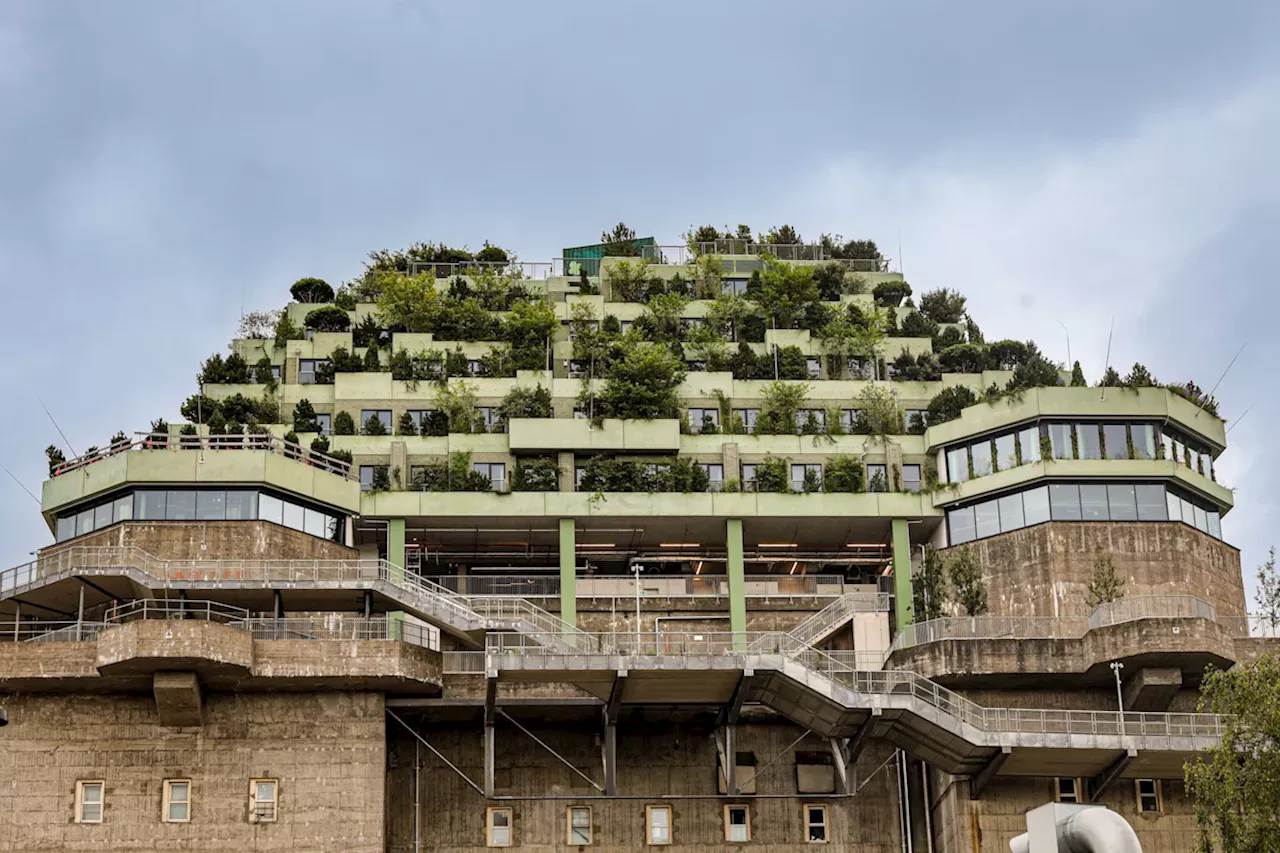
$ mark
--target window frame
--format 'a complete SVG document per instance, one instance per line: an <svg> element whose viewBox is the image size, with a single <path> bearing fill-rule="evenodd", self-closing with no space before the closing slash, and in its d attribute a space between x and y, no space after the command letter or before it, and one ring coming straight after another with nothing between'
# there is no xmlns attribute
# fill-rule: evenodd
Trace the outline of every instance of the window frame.
<svg viewBox="0 0 1280 853"><path fill-rule="evenodd" d="M593 816L591 805L569 805L567 809L567 844L574 847L585 846L592 846L594 841L592 820ZM574 813L578 811L585 811L587 816L586 827L586 841L577 841L574 837Z"/></svg>
<svg viewBox="0 0 1280 853"><path fill-rule="evenodd" d="M645 810L646 846L670 846L672 842L674 815L672 805L647 805ZM663 828L667 831L665 840L655 841L653 832L654 828L653 815L658 812L666 812L666 822Z"/></svg>
<svg viewBox="0 0 1280 853"><path fill-rule="evenodd" d="M83 824L100 824L104 822L105 816L105 780L99 779L92 779L88 780L76 780L75 823ZM96 805L98 810L96 819L85 817L85 805ZM96 788L98 793L96 802L87 801L85 797L86 790L92 787Z"/></svg>
<svg viewBox="0 0 1280 853"><path fill-rule="evenodd" d="M916 463L904 463L901 467L901 483L903 491L907 493L919 494L923 486L923 465ZM908 475L908 469L914 469L914 476L909 478ZM915 488L911 488L911 484L914 484Z"/></svg>
<svg viewBox="0 0 1280 853"><path fill-rule="evenodd" d="M163 791L162 822L171 823L189 823L191 819L192 793L192 784L189 778L164 779ZM173 786L178 784L187 786L185 799L177 800L173 797ZM174 804L186 805L186 818L176 818L172 816L172 808Z"/></svg>
<svg viewBox="0 0 1280 853"><path fill-rule="evenodd" d="M477 473L483 474L489 481L491 491L505 492L507 485L507 466L506 462L472 462L472 470ZM500 469L501 477L495 481L494 474L495 467Z"/></svg>
<svg viewBox="0 0 1280 853"><path fill-rule="evenodd" d="M279 811L280 791L279 778L261 777L249 780L249 806L248 823L273 823L278 821ZM259 800L258 795L259 784L272 784L272 798L268 800ZM270 816L265 816L258 811L258 806L267 802L270 806Z"/></svg>
<svg viewBox="0 0 1280 853"><path fill-rule="evenodd" d="M1144 779L1140 778L1134 780L1137 811L1140 815L1159 814L1163 812L1163 806L1160 779ZM1142 789L1143 782L1151 784L1152 792L1145 795ZM1144 801L1154 799L1154 809L1145 808Z"/></svg>
<svg viewBox="0 0 1280 853"><path fill-rule="evenodd" d="M1054 801L1060 803L1069 803L1078 804L1084 802L1081 795L1081 779L1078 777L1054 777ZM1063 780L1070 780L1072 783L1072 791L1069 793L1064 793L1062 786ZM1063 799L1068 796L1071 799Z"/></svg>
<svg viewBox="0 0 1280 853"><path fill-rule="evenodd" d="M826 804L816 803L812 804L802 804L803 822L806 838L806 843L830 843L829 811ZM812 828L816 825L811 819L810 811L820 811L822 817L821 824L823 837L817 840L811 836Z"/></svg>
<svg viewBox="0 0 1280 853"><path fill-rule="evenodd" d="M749 805L743 804L725 804L723 808L724 837L725 843L741 844L751 842L751 818ZM734 839L730 838L731 827L739 824L731 824L731 815L735 810L740 810L744 817L744 822L741 826L745 826L746 837L741 839Z"/></svg>
<svg viewBox="0 0 1280 853"><path fill-rule="evenodd" d="M485 838L487 847L510 847L514 845L514 811L512 807L488 807L486 811L485 826ZM508 824L504 827L494 827L494 816L499 813L506 813ZM506 842L500 843L495 841L493 835L495 829L505 829L507 833Z"/></svg>

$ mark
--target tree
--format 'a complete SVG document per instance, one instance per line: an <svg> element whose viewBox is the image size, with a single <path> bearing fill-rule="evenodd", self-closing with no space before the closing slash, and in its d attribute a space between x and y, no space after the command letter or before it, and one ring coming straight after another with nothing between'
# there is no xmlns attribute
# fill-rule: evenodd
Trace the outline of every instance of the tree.
<svg viewBox="0 0 1280 853"><path fill-rule="evenodd" d="M264 311L260 312L252 312L242 315L237 333L238 338L257 340L267 338L273 331L281 315L281 311Z"/></svg>
<svg viewBox="0 0 1280 853"><path fill-rule="evenodd" d="M302 340L304 336L304 330L294 323L287 313L281 313L276 321L273 332L273 343L276 348L284 348L289 340Z"/></svg>
<svg viewBox="0 0 1280 853"><path fill-rule="evenodd" d="M1159 383L1152 375L1145 366L1139 363L1135 363L1127 376L1123 379L1123 384L1131 388L1152 387L1158 387Z"/></svg>
<svg viewBox="0 0 1280 853"><path fill-rule="evenodd" d="M550 391L539 384L536 388L515 387L510 390L503 399L499 407L499 416L505 421L515 418L553 418L552 399Z"/></svg>
<svg viewBox="0 0 1280 853"><path fill-rule="evenodd" d="M1087 382L1083 374L1080 362L1078 360L1074 362L1071 375L1070 387L1087 387Z"/></svg>
<svg viewBox="0 0 1280 853"><path fill-rule="evenodd" d="M640 255L642 250L634 243L637 239L635 231L621 221L610 231L604 231L601 235L601 241L604 245L604 252L606 257L631 257Z"/></svg>
<svg viewBox="0 0 1280 853"><path fill-rule="evenodd" d="M418 427L412 415L407 410L401 414L398 424L397 433L402 436L414 436L418 435Z"/></svg>
<svg viewBox="0 0 1280 853"><path fill-rule="evenodd" d="M515 369L532 370L545 369L547 361L547 342L560 323L553 308L544 301L520 301L513 306L509 315L502 321L501 332L503 339L510 343L511 355Z"/></svg>
<svg viewBox="0 0 1280 853"><path fill-rule="evenodd" d="M873 297L877 306L884 307L897 307L901 305L903 299L911 296L912 290L909 284L904 281L887 281L877 284L873 289Z"/></svg>
<svg viewBox="0 0 1280 853"><path fill-rule="evenodd" d="M363 368L365 372L378 372L382 369L377 344L372 344L367 349L363 359Z"/></svg>
<svg viewBox="0 0 1280 853"><path fill-rule="evenodd" d="M867 385L857 399L857 414L853 433L881 437L904 434L903 415L891 390L883 385Z"/></svg>
<svg viewBox="0 0 1280 853"><path fill-rule="evenodd" d="M756 423L756 433L766 435L796 434L799 411L812 387L807 381L799 383L785 380L775 380L763 386L761 407Z"/></svg>
<svg viewBox="0 0 1280 853"><path fill-rule="evenodd" d="M1060 366L1046 358L1033 341L1028 341L1024 344L1026 348L1026 360L1015 368L1012 376L1006 386L1006 392L1011 392L1038 387L1051 387L1061 385Z"/></svg>
<svg viewBox="0 0 1280 853"><path fill-rule="evenodd" d="M918 311L912 311L902 321L900 325L900 332L902 337L923 337L932 338L940 332L937 322Z"/></svg>
<svg viewBox="0 0 1280 853"><path fill-rule="evenodd" d="M859 321L855 320L850 312L837 312L830 321L817 332L819 346L826 355L837 360L841 368L841 374L832 375L834 379L843 373L843 367L852 356L873 356L877 355L886 335L885 328L885 311L873 308L870 312L860 312Z"/></svg>
<svg viewBox="0 0 1280 853"><path fill-rule="evenodd" d="M295 406L293 412L293 429L297 432L314 432L318 433L320 429L314 408L308 398L301 398Z"/></svg>
<svg viewBox="0 0 1280 853"><path fill-rule="evenodd" d="M351 415L345 411L340 411L332 418L332 431L334 435L355 435L355 430L354 420Z"/></svg>
<svg viewBox="0 0 1280 853"><path fill-rule="evenodd" d="M346 332L350 326L350 318L347 312L335 306L329 305L309 311L304 320L304 327L326 332Z"/></svg>
<svg viewBox="0 0 1280 853"><path fill-rule="evenodd" d="M938 354L938 360L944 372L959 373L980 373L985 370L989 362L987 348L983 345L965 343L949 347Z"/></svg>
<svg viewBox="0 0 1280 853"><path fill-rule="evenodd" d="M988 354L995 369L1012 371L1027 361L1028 354L1026 345L1019 341L1007 339L994 342L988 346Z"/></svg>
<svg viewBox="0 0 1280 853"><path fill-rule="evenodd" d="M252 378L250 368L243 356L234 352L225 359L225 382L232 384L248 384Z"/></svg>
<svg viewBox="0 0 1280 853"><path fill-rule="evenodd" d="M437 388L434 400L435 408L444 414L447 419L449 433L461 433L484 432L484 424L476 407L478 399L476 385L465 381L447 382Z"/></svg>
<svg viewBox="0 0 1280 853"><path fill-rule="evenodd" d="M959 323L965 318L966 297L958 292L945 288L941 288L923 293L920 298L920 312L930 319L937 323Z"/></svg>
<svg viewBox="0 0 1280 853"><path fill-rule="evenodd" d="M968 616L974 617L985 614L988 609L988 592L983 577L982 569L975 555L970 551L963 551L950 559L947 569L954 587L956 601Z"/></svg>
<svg viewBox="0 0 1280 853"><path fill-rule="evenodd" d="M1219 714L1224 729L1218 745L1198 754L1196 761L1185 766L1187 792L1194 798L1201 850L1219 850L1223 853L1273 853L1280 845L1280 759L1280 655L1271 653L1225 672L1210 667L1202 684L1198 712Z"/></svg>
<svg viewBox="0 0 1280 853"><path fill-rule="evenodd" d="M1122 379L1116 370L1112 367L1108 366L1106 369L1102 378L1099 382L1097 387L1120 387L1122 384Z"/></svg>
<svg viewBox="0 0 1280 853"><path fill-rule="evenodd" d="M598 398L600 408L605 417L642 419L675 418L679 417L680 401L678 390L688 371L683 361L675 356L667 346L647 341L639 341L625 348L621 358L613 364Z"/></svg>
<svg viewBox="0 0 1280 853"><path fill-rule="evenodd" d="M776 245L798 245L803 244L803 240L797 230L791 225L785 224L770 229L765 238L765 242Z"/></svg>
<svg viewBox="0 0 1280 853"><path fill-rule="evenodd" d="M926 545L924 557L912 583L913 609L916 622L926 621L944 616L946 611L945 607L949 592L946 569L946 562L932 545Z"/></svg>
<svg viewBox="0 0 1280 853"><path fill-rule="evenodd" d="M65 454L54 445L49 445L45 451L48 462L49 476L52 477L56 468L66 462Z"/></svg>
<svg viewBox="0 0 1280 853"><path fill-rule="evenodd" d="M784 262L768 255L762 255L763 266L758 279L759 285L752 297L775 328L791 328L807 304L816 301L819 295L813 276L813 268Z"/></svg>
<svg viewBox="0 0 1280 853"><path fill-rule="evenodd" d="M1087 586L1086 600L1090 607L1096 608L1102 604L1116 601L1125 596L1125 581L1117 573L1111 554L1102 554L1094 561L1094 574Z"/></svg>
<svg viewBox="0 0 1280 853"><path fill-rule="evenodd" d="M1274 545L1270 548L1268 558L1256 570L1257 585L1255 591L1255 599L1257 606L1257 614L1265 624L1269 626L1273 632L1280 626L1280 575L1276 567L1276 549Z"/></svg>
<svg viewBox="0 0 1280 853"><path fill-rule="evenodd" d="M309 277L300 279L293 284L290 291L295 301L302 303L328 303L333 301L334 295L334 289L322 279Z"/></svg>
<svg viewBox="0 0 1280 853"><path fill-rule="evenodd" d="M378 312L383 325L404 328L407 332L416 333L432 331L440 297L436 290L434 277L427 275L408 276L400 275L386 276L386 281L377 300Z"/></svg>

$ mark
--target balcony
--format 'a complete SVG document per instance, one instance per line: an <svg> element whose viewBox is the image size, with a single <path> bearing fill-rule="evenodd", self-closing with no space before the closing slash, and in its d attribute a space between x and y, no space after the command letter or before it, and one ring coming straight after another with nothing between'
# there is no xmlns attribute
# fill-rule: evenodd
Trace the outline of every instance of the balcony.
<svg viewBox="0 0 1280 853"><path fill-rule="evenodd" d="M621 420L605 419L598 428L588 419L535 419L511 419L508 431L511 451L574 451L581 452L604 451L625 451L678 452L681 439L678 419L644 420Z"/></svg>

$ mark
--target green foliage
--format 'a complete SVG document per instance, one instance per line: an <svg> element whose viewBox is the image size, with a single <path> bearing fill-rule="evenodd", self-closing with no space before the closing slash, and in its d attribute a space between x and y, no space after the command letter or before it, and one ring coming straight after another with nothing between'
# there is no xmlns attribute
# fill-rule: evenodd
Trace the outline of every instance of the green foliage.
<svg viewBox="0 0 1280 853"><path fill-rule="evenodd" d="M1028 361L1028 352L1027 345L1018 341L1006 339L989 344L987 351L992 368L1000 370L1014 370Z"/></svg>
<svg viewBox="0 0 1280 853"><path fill-rule="evenodd" d="M553 418L552 399L550 391L539 384L536 388L513 387L503 399L499 407L499 414L505 423L513 418Z"/></svg>
<svg viewBox="0 0 1280 853"><path fill-rule="evenodd" d="M623 222L619 222L611 231L603 231L600 239L604 246L604 252L606 257L628 257L640 255L640 248L634 244L636 233Z"/></svg>
<svg viewBox="0 0 1280 853"><path fill-rule="evenodd" d="M600 492L705 492L710 485L707 471L688 458L678 457L674 460L642 461L631 459L620 459L607 454L601 454L588 459L584 467L580 490Z"/></svg>
<svg viewBox="0 0 1280 853"><path fill-rule="evenodd" d="M972 344L981 344L985 343L983 334L975 321L970 316L966 315L964 320L965 332L967 337L967 341Z"/></svg>
<svg viewBox="0 0 1280 853"><path fill-rule="evenodd" d="M585 268L580 270L580 276L578 288L579 295L598 295L600 291L599 287L590 280Z"/></svg>
<svg viewBox="0 0 1280 853"><path fill-rule="evenodd" d="M678 293L661 293L650 297L645 310L636 320L632 328L634 334L646 340L661 343L676 343L682 339L681 316L689 301L686 297Z"/></svg>
<svg viewBox="0 0 1280 853"><path fill-rule="evenodd" d="M769 454L757 466L755 484L756 492L773 493L789 493L791 489L789 470L789 460L784 457L775 457Z"/></svg>
<svg viewBox="0 0 1280 853"><path fill-rule="evenodd" d="M826 256L837 259L882 260L883 258L875 242L871 240L845 240L843 236L838 234L834 235L822 234L820 238L820 243Z"/></svg>
<svg viewBox="0 0 1280 853"><path fill-rule="evenodd" d="M1250 663L1240 663L1225 673L1210 666L1202 683L1198 712L1219 714L1224 729L1218 745L1197 754L1196 760L1185 765L1186 790L1194 800L1200 838L1198 849L1237 853L1274 853L1280 836L1280 745L1280 654L1271 652Z"/></svg>
<svg viewBox="0 0 1280 853"><path fill-rule="evenodd" d="M65 455L60 449L53 445L49 445L45 451L48 462L49 477L52 477L56 468L60 465L65 463L66 459Z"/></svg>
<svg viewBox="0 0 1280 853"><path fill-rule="evenodd" d="M823 488L825 492L855 493L863 491L864 481L864 468L860 460L854 456L839 454L829 458L824 467Z"/></svg>
<svg viewBox="0 0 1280 853"><path fill-rule="evenodd" d="M984 580L981 566L976 557L971 551L965 550L956 555L949 561L948 570L954 588L956 601L967 616L980 616L988 611L988 591Z"/></svg>
<svg viewBox="0 0 1280 853"><path fill-rule="evenodd" d="M1125 583L1118 573L1111 555L1104 554L1097 557L1094 562L1094 574L1087 586L1086 602L1091 607L1095 608L1102 604L1116 601L1125 596Z"/></svg>
<svg viewBox="0 0 1280 853"><path fill-rule="evenodd" d="M948 348L954 346L967 343L967 337L962 331L953 326L948 326L939 330L933 337L933 352L939 353Z"/></svg>
<svg viewBox="0 0 1280 853"><path fill-rule="evenodd" d="M681 405L678 390L687 373L686 365L665 346L641 340L627 347L620 358L612 364L597 402L597 410L602 417L646 419L678 418Z"/></svg>
<svg viewBox="0 0 1280 853"><path fill-rule="evenodd" d="M855 433L881 437L904 434L903 415L892 392L888 388L881 385L868 385L858 397L857 406L858 413Z"/></svg>
<svg viewBox="0 0 1280 853"><path fill-rule="evenodd" d="M966 343L952 346L942 351L938 356L938 361L943 372L952 373L981 373L989 364L986 346Z"/></svg>
<svg viewBox="0 0 1280 853"><path fill-rule="evenodd" d="M1102 377L1099 381L1097 387L1121 387L1122 381L1120 376L1114 367L1108 366L1105 371Z"/></svg>
<svg viewBox="0 0 1280 853"><path fill-rule="evenodd" d="M887 315L881 308L864 311L852 305L848 311L835 313L827 324L817 331L816 337L823 352L843 366L852 356L873 356L877 354L886 335ZM833 378L841 374L833 373Z"/></svg>
<svg viewBox="0 0 1280 853"><path fill-rule="evenodd" d="M959 418L963 409L976 404L978 400L974 392L968 386L952 386L943 389L932 398L927 407L927 419L929 424L936 425Z"/></svg>
<svg viewBox="0 0 1280 853"><path fill-rule="evenodd" d="M648 260L622 260L607 266L605 271L612 286L615 297L628 302L646 302L655 284L660 286L660 282L650 274Z"/></svg>
<svg viewBox="0 0 1280 853"><path fill-rule="evenodd" d="M900 336L905 337L926 337L932 339L939 331L938 323L918 311L914 311L907 314L900 324Z"/></svg>
<svg viewBox="0 0 1280 853"><path fill-rule="evenodd" d="M555 457L524 457L517 460L512 473L512 491L531 492L552 492L558 490L560 471Z"/></svg>
<svg viewBox="0 0 1280 853"><path fill-rule="evenodd" d="M813 278L818 290L819 298L828 301L838 301L842 295L860 293L865 289L865 279L850 272L845 264L834 261L813 265Z"/></svg>
<svg viewBox="0 0 1280 853"><path fill-rule="evenodd" d="M367 280L370 274L386 273L406 273L412 263L465 264L478 258L466 249L455 249L443 243L416 242L402 250L376 250L369 253L369 260L365 262ZM437 274L442 277L448 274L447 270L439 270ZM490 244L486 240L485 247L490 249Z"/></svg>
<svg viewBox="0 0 1280 853"><path fill-rule="evenodd" d="M378 414L374 413L365 421L362 427L362 434L369 436L384 436L388 434L387 424L384 424Z"/></svg>
<svg viewBox="0 0 1280 853"><path fill-rule="evenodd" d="M1035 343L1029 340L1026 344L1026 360L1015 368L1012 376L1005 388L1005 394L1037 387L1051 387L1061 385L1060 366L1044 357Z"/></svg>
<svg viewBox="0 0 1280 853"><path fill-rule="evenodd" d="M884 307L897 307L901 305L903 300L911 295L912 289L906 281L886 281L878 284L872 289L873 297L877 306Z"/></svg>
<svg viewBox="0 0 1280 853"><path fill-rule="evenodd" d="M375 344L368 347L363 358L363 368L365 372L380 372L382 368L378 348Z"/></svg>
<svg viewBox="0 0 1280 853"><path fill-rule="evenodd" d="M932 352L922 352L915 356L907 352L902 352L891 363L893 370L893 379L900 381L937 381L941 379L942 371L940 364Z"/></svg>
<svg viewBox="0 0 1280 853"><path fill-rule="evenodd" d="M1255 601L1257 606L1255 614L1274 631L1280 627L1280 575L1277 571L1276 562L1276 547L1272 546L1266 561L1257 567L1256 574Z"/></svg>
<svg viewBox="0 0 1280 853"><path fill-rule="evenodd" d="M382 328L373 314L367 314L357 323L351 327L353 347L359 347L378 346L382 335Z"/></svg>
<svg viewBox="0 0 1280 853"><path fill-rule="evenodd" d="M923 561L913 577L912 588L914 617L916 621L925 621L940 618L946 614L945 604L949 594L946 566L946 562L932 545L926 545Z"/></svg>
<svg viewBox="0 0 1280 853"><path fill-rule="evenodd" d="M420 491L463 491L482 492L491 490L492 485L488 477L474 470L471 464L471 452L455 452L443 459L436 460L416 468L411 477L409 489Z"/></svg>
<svg viewBox="0 0 1280 853"><path fill-rule="evenodd" d="M476 253L475 259L480 262L491 263L507 263L511 260L507 251L485 240L482 249Z"/></svg>
<svg viewBox="0 0 1280 853"><path fill-rule="evenodd" d="M355 435L355 425L352 417L347 411L339 411L332 419L331 427L333 435Z"/></svg>
<svg viewBox="0 0 1280 853"><path fill-rule="evenodd" d="M256 363L253 368L253 381L258 384L266 385L273 389L278 383L273 372L273 366L270 358L266 356L262 356Z"/></svg>
<svg viewBox="0 0 1280 853"><path fill-rule="evenodd" d="M775 349L775 354L778 378L789 380L804 380L808 378L808 363L806 355L798 346L789 346Z"/></svg>
<svg viewBox="0 0 1280 853"><path fill-rule="evenodd" d="M767 254L761 254L763 266L758 279L758 285L751 297L758 304L767 321L777 328L792 328L801 314L806 305L818 299L818 289L814 280L813 267L782 262Z"/></svg>
<svg viewBox="0 0 1280 853"><path fill-rule="evenodd" d="M1087 382L1085 378L1079 361L1077 359L1073 365L1070 383L1071 387L1087 387Z"/></svg>
<svg viewBox="0 0 1280 853"><path fill-rule="evenodd" d="M426 274L417 276L387 275L377 298L377 310L383 324L391 327L402 328L411 333L421 333L434 331L440 297L435 288L435 277Z"/></svg>
<svg viewBox="0 0 1280 853"><path fill-rule="evenodd" d="M784 225L771 228L765 236L764 241L770 244L781 245L798 245L803 244L803 240L797 230L792 225L784 224Z"/></svg>
<svg viewBox="0 0 1280 853"><path fill-rule="evenodd" d="M291 320L287 313L282 312L275 323L273 334L273 343L277 349L286 347L288 342L292 340L302 340L304 336L304 330Z"/></svg>
<svg viewBox="0 0 1280 853"><path fill-rule="evenodd" d="M471 433L484 431L484 423L477 409L477 385L464 381L444 383L435 390L434 407L443 414L447 421L449 433Z"/></svg>
<svg viewBox="0 0 1280 853"><path fill-rule="evenodd" d="M332 459L344 462L349 465L353 463L353 455L351 451L347 450L333 450L327 452L327 456Z"/></svg>
<svg viewBox="0 0 1280 853"><path fill-rule="evenodd" d="M334 378L337 373L354 373L363 372L365 368L364 360L350 352L344 347L338 347L333 350L328 360L317 365L315 373L315 384L333 384Z"/></svg>
<svg viewBox="0 0 1280 853"><path fill-rule="evenodd" d="M772 360L767 357L757 356L749 344L744 341L739 343L737 351L728 359L728 368L736 380L743 380L764 379L772 377L773 371Z"/></svg>
<svg viewBox="0 0 1280 853"><path fill-rule="evenodd" d="M397 429L397 433L402 436L414 436L418 435L418 428L412 415L407 411L402 413L399 419Z"/></svg>
<svg viewBox="0 0 1280 853"><path fill-rule="evenodd" d="M297 432L308 433L315 433L320 431L314 407L307 398L302 398L295 405L292 416L293 429Z"/></svg>
<svg viewBox="0 0 1280 853"><path fill-rule="evenodd" d="M514 304L509 315L501 322L501 338L510 344L512 361L516 370L534 370L545 369L547 364L547 345L553 333L559 326L559 321L553 308L544 301L521 301Z"/></svg>
<svg viewBox="0 0 1280 853"><path fill-rule="evenodd" d="M327 282L318 278L301 278L291 286L290 291L294 300L300 303L328 303L334 300L334 290Z"/></svg>
<svg viewBox="0 0 1280 853"><path fill-rule="evenodd" d="M330 443L327 437L322 435L317 435L311 440L310 449L314 452L328 455ZM292 434L296 436L296 433L289 433ZM286 440L288 439L288 435L286 435Z"/></svg>
<svg viewBox="0 0 1280 853"><path fill-rule="evenodd" d="M324 332L346 332L350 327L350 315L343 309L330 305L314 309L307 314L304 321L304 327Z"/></svg>
<svg viewBox="0 0 1280 853"><path fill-rule="evenodd" d="M1168 390L1180 396L1218 418L1219 416L1218 404L1215 397L1207 395L1194 381L1189 381L1182 385L1174 384L1163 386Z"/></svg>
<svg viewBox="0 0 1280 853"><path fill-rule="evenodd" d="M357 305L357 301L356 296L352 289L349 285L345 284L338 288L335 294L334 303L337 307L347 311L354 311Z"/></svg>
<svg viewBox="0 0 1280 853"><path fill-rule="evenodd" d="M942 288L923 293L920 298L920 312L935 323L959 323L965 318L966 298L958 292L946 288Z"/></svg>
<svg viewBox="0 0 1280 853"><path fill-rule="evenodd" d="M761 409L756 422L756 433L768 435L796 434L798 415L812 387L808 382L795 382L783 380L775 380L763 386Z"/></svg>
<svg viewBox="0 0 1280 853"><path fill-rule="evenodd" d="M199 380L202 384L249 384L252 376L250 368L242 356L237 353L233 353L224 360L220 354L214 354L202 364Z"/></svg>

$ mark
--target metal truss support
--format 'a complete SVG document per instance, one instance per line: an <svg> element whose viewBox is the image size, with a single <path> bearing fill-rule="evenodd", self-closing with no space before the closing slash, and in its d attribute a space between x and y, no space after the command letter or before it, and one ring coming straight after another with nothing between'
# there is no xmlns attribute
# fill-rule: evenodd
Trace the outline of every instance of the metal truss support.
<svg viewBox="0 0 1280 853"><path fill-rule="evenodd" d="M716 723L717 728L736 724L746 696L751 686L754 676L754 671L747 668L739 679L728 704L724 705L720 710Z"/></svg>
<svg viewBox="0 0 1280 853"><path fill-rule="evenodd" d="M603 793L605 789L589 777L551 747L504 711L499 708L498 712L518 729L572 770L598 791Z"/></svg>
<svg viewBox="0 0 1280 853"><path fill-rule="evenodd" d="M495 738L497 675L497 671L486 671L486 695L483 720L484 790L484 795L490 798L494 797L495 781Z"/></svg>
<svg viewBox="0 0 1280 853"><path fill-rule="evenodd" d="M969 796L971 800L978 800L985 789L998 773L1011 754L1012 748L1004 745L988 762L980 771L971 778Z"/></svg>
<svg viewBox="0 0 1280 853"><path fill-rule="evenodd" d="M484 789L452 763L420 734L391 709L386 709L387 714L407 730L425 747L443 762L470 786L479 793L486 796Z"/></svg>
<svg viewBox="0 0 1280 853"><path fill-rule="evenodd" d="M871 734L881 715L881 708L872 708L871 715L867 718L852 737L843 739L839 738L830 738L830 744L839 785L841 793L849 794L854 793L856 787L851 774L861 753L869 741Z"/></svg>
<svg viewBox="0 0 1280 853"><path fill-rule="evenodd" d="M1128 749L1103 771L1092 779L1089 794L1089 802L1096 803L1103 793L1118 779L1137 755L1137 749Z"/></svg>
<svg viewBox="0 0 1280 853"><path fill-rule="evenodd" d="M738 786L736 768L736 729L734 725L730 724L717 729L714 734L715 742L725 783L725 791L729 794L736 794Z"/></svg>
<svg viewBox="0 0 1280 853"><path fill-rule="evenodd" d="M603 735L602 740L602 763L604 779L604 792L606 796L617 796L617 724L628 676L627 670L618 670L607 704L602 710Z"/></svg>

